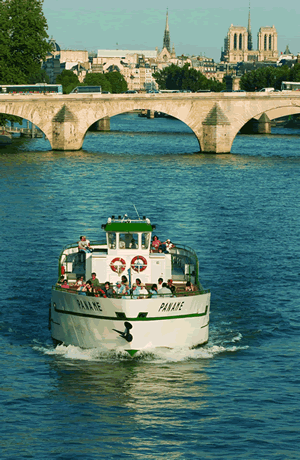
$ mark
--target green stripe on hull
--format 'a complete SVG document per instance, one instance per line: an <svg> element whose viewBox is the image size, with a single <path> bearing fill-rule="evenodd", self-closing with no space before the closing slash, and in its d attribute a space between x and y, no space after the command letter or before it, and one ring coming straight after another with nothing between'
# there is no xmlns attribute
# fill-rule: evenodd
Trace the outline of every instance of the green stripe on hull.
<svg viewBox="0 0 300 460"><path fill-rule="evenodd" d="M55 311L63 314L83 317L108 320L119 321L124 322L124 320L135 322L159 321L163 320L178 319L206 316L208 309L208 305L207 305L204 313L200 313L188 314L172 316L150 317L126 317L121 318L115 317L110 317L106 316L89 314L70 311L62 310L55 307Z"/></svg>

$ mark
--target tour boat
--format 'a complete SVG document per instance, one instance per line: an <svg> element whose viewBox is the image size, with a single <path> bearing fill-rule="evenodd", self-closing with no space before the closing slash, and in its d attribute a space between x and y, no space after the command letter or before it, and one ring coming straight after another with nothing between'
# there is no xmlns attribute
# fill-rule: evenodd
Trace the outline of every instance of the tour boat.
<svg viewBox="0 0 300 460"><path fill-rule="evenodd" d="M156 227L146 218L130 219L126 216L109 217L106 224L102 225L106 239L92 242L85 252L79 249L78 242L67 245L60 254L58 267L59 281L53 288L49 316L49 326L54 344L74 345L83 348L101 348L106 350L127 351L131 356L140 351L150 351L154 348L194 347L205 344L208 340L209 330L210 291L204 289L198 279L199 271L198 259L194 250L184 245L176 244L153 246L152 234ZM94 292L86 292L78 279L88 280L96 277L101 287L95 285ZM172 287L171 291L165 288L157 292L151 290L152 284L157 284L160 277ZM135 287L136 279L147 289L143 295ZM119 283L122 276L125 276L124 291L120 294L120 289L115 287ZM112 288L109 295L102 287L108 281ZM60 285L61 277L68 281Z"/></svg>

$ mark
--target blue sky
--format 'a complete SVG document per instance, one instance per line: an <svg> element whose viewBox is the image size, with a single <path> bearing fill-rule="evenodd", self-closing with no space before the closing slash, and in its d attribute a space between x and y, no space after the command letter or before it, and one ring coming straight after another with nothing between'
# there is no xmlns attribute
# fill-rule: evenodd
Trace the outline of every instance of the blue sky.
<svg viewBox="0 0 300 460"><path fill-rule="evenodd" d="M89 51L96 51L100 49L149 49L162 48L167 7L169 11L169 22L171 42L175 47L176 54L203 54L219 62L221 49L224 44L224 39L231 24L247 26L249 3L232 0L228 2L217 0L213 2L205 2L206 7L196 0L174 0L170 2L154 0L146 3L135 0L120 1L114 0L111 6L107 0L104 5L98 0L44 0L44 13L48 23L48 34L54 38L62 49L85 49ZM278 0L272 2L255 0L251 2L251 23L252 33L255 49L257 45L257 34L260 27L275 25L278 35L278 48L281 53L288 44L292 53L297 54L300 50L300 32L299 23L300 1L291 0L286 4Z"/></svg>

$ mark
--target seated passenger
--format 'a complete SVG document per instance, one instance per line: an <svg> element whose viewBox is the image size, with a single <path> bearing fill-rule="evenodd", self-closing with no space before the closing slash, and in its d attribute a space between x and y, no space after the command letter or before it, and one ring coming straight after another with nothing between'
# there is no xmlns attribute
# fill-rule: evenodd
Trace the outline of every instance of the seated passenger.
<svg viewBox="0 0 300 460"><path fill-rule="evenodd" d="M80 241L78 243L78 248L79 252L90 253L92 252L92 249L90 247L90 241L86 239L86 236L80 236Z"/></svg>
<svg viewBox="0 0 300 460"><path fill-rule="evenodd" d="M61 285L62 288L69 289L69 285L67 279L64 279L63 283Z"/></svg>
<svg viewBox="0 0 300 460"><path fill-rule="evenodd" d="M194 291L195 289L193 284L189 281L188 280L185 287L185 291Z"/></svg>
<svg viewBox="0 0 300 460"><path fill-rule="evenodd" d="M151 293L151 298L157 298L158 296L157 286L158 285L154 284L150 287L152 288L149 290L150 295Z"/></svg>
<svg viewBox="0 0 300 460"><path fill-rule="evenodd" d="M166 286L168 286L167 283L163 283L162 286L162 288L158 290L158 295L163 296L163 297L166 296L172 296L172 291Z"/></svg>
<svg viewBox="0 0 300 460"><path fill-rule="evenodd" d="M91 281L87 281L87 282L84 288L83 287L83 292L85 292L87 296L94 296L94 289L92 285Z"/></svg>
<svg viewBox="0 0 300 460"><path fill-rule="evenodd" d="M84 281L83 282L77 289L79 295L84 295L86 296L85 288L86 284Z"/></svg>
<svg viewBox="0 0 300 460"><path fill-rule="evenodd" d="M61 275L58 281L57 280L57 285L61 285L64 281L65 280L64 275Z"/></svg>
<svg viewBox="0 0 300 460"><path fill-rule="evenodd" d="M76 283L75 282L74 287L78 288L83 285L84 281L84 277L83 276L79 276L78 278L77 276Z"/></svg>
<svg viewBox="0 0 300 460"><path fill-rule="evenodd" d="M121 282L122 281L117 281L116 283L116 287L114 289L114 293L118 295L122 294L124 289L124 287Z"/></svg>
<svg viewBox="0 0 300 460"><path fill-rule="evenodd" d="M98 279L97 277L96 279L96 273L94 272L92 273L92 277L89 281L94 289L97 290L99 287L100 289L100 283Z"/></svg>
<svg viewBox="0 0 300 460"><path fill-rule="evenodd" d="M163 280L164 279L160 278L158 280L158 287L157 288L158 290L162 288Z"/></svg>
<svg viewBox="0 0 300 460"><path fill-rule="evenodd" d="M133 299L137 299L139 296L139 294L141 289L135 282L132 286L132 295Z"/></svg>
<svg viewBox="0 0 300 460"><path fill-rule="evenodd" d="M110 282L106 281L108 282L105 282L104 289L104 296L105 296L109 298L111 298L113 294L113 290L111 286L110 287Z"/></svg>
<svg viewBox="0 0 300 460"><path fill-rule="evenodd" d="M141 283L140 286L139 298L146 298L149 294L147 289L146 288L144 283Z"/></svg>
<svg viewBox="0 0 300 460"><path fill-rule="evenodd" d="M132 239L129 246L131 249L137 249L138 246L137 245L134 239L132 237Z"/></svg>
<svg viewBox="0 0 300 460"><path fill-rule="evenodd" d="M169 285L167 286L171 291L173 295L176 291L176 288L173 284L173 283L172 279L169 279L167 284Z"/></svg>

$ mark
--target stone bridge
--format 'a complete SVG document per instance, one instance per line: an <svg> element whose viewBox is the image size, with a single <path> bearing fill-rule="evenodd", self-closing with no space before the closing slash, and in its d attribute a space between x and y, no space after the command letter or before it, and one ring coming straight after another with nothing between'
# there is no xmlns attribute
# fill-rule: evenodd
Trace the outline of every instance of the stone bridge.
<svg viewBox="0 0 300 460"><path fill-rule="evenodd" d="M266 113L270 120L286 115L300 113L300 93L294 92L254 93L235 92L231 93L213 93L125 94L110 95L104 94L80 94L60 95L56 94L22 95L0 94L0 113L15 115L30 121L40 128L45 134L49 140L53 150L77 150L81 149L85 135L89 127L99 120L105 117L112 117L116 115L138 109L145 109L163 112L179 119L192 129L198 140L201 152L210 153L229 153L235 137L241 128L250 120L254 118L258 119Z"/></svg>

